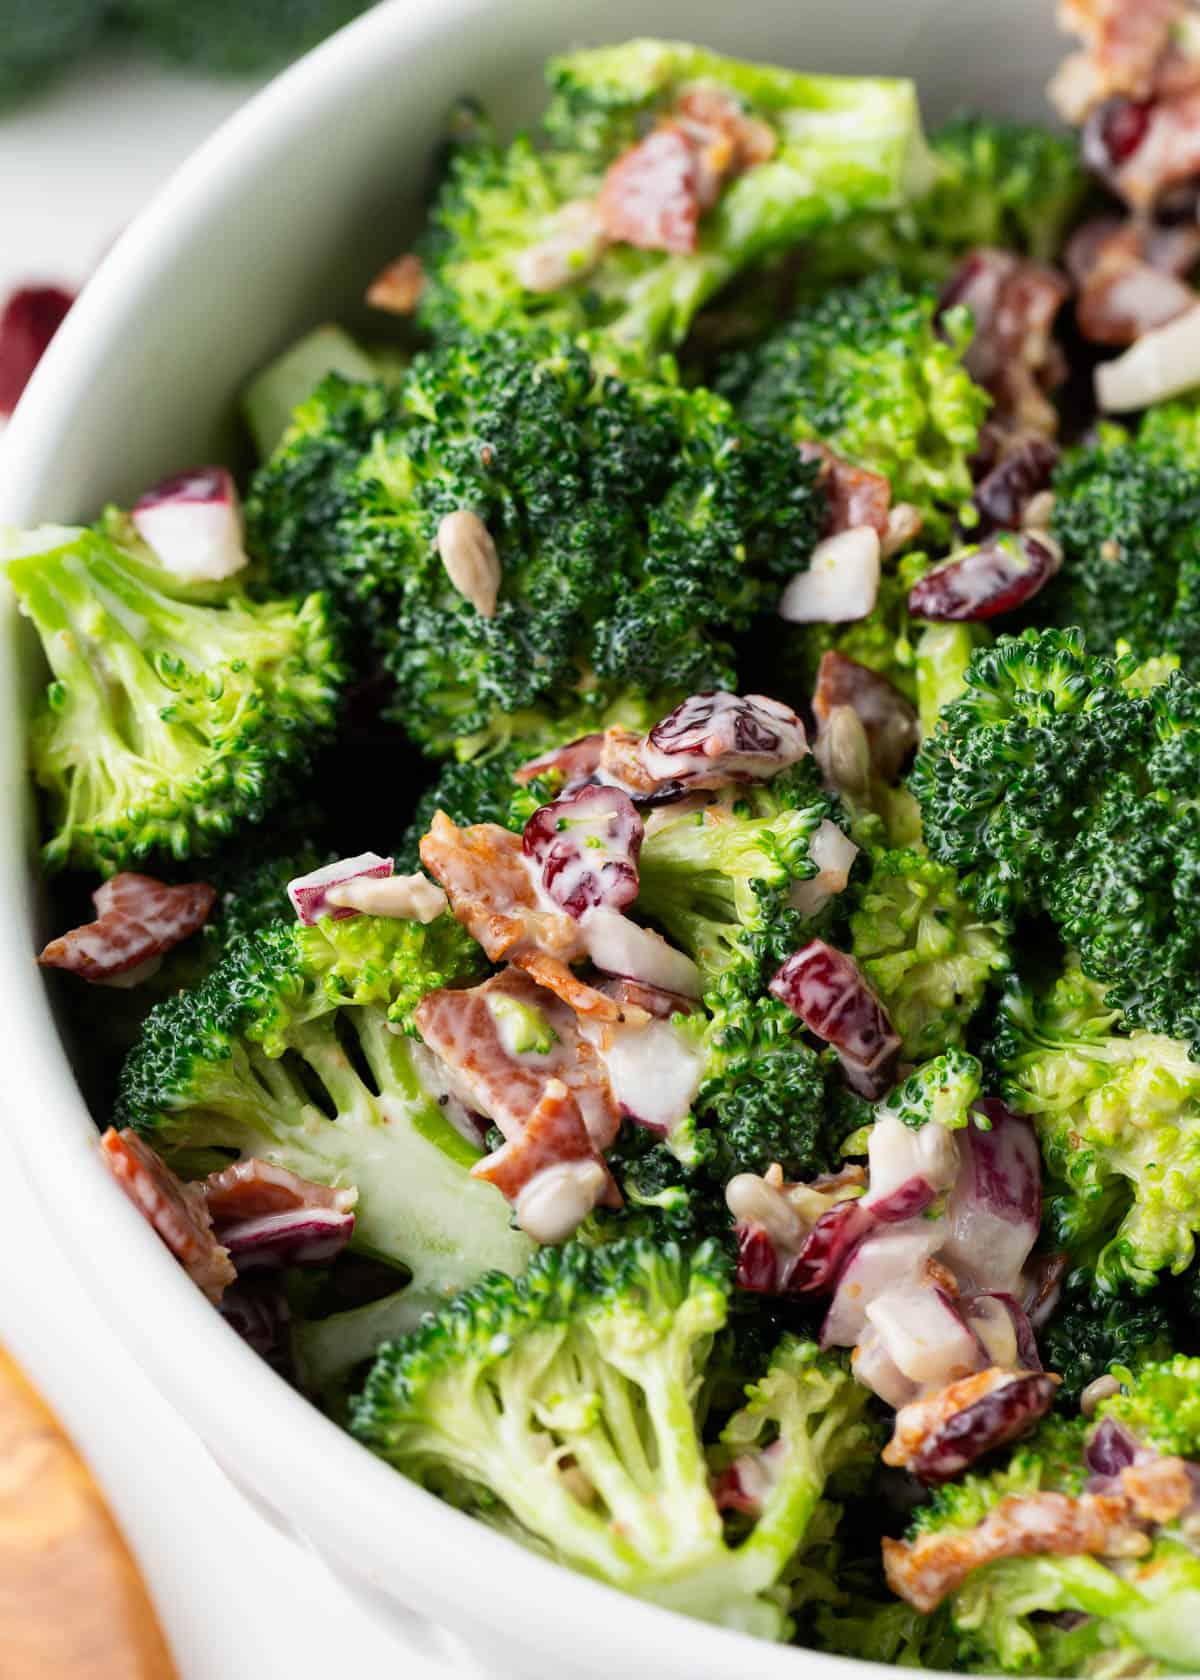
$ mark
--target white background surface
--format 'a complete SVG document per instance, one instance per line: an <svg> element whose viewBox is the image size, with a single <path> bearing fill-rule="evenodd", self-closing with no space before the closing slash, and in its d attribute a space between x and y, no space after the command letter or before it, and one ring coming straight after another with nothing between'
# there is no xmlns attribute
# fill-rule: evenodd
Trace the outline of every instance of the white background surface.
<svg viewBox="0 0 1200 1680"><path fill-rule="evenodd" d="M355 1670L392 1680L433 1680L436 1671L363 1617L319 1562L267 1525L234 1491L202 1446L158 1395L93 1310L55 1243L49 1221L22 1190L19 1163L0 1127L0 1179L5 1187L5 1214L0 1233L0 1336L40 1386L96 1472L147 1575L183 1680L307 1680ZM251 90L247 84L202 81L114 61L86 67L16 114L0 119L0 298L19 282L38 279L80 287L102 252L172 169Z"/></svg>

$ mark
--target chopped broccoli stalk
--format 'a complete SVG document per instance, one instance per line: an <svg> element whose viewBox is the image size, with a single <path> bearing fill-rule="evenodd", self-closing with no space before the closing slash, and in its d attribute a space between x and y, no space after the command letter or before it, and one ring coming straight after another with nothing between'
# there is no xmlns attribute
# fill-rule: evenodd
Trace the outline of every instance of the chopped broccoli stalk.
<svg viewBox="0 0 1200 1680"><path fill-rule="evenodd" d="M969 1022L983 1001L988 984L1008 970L1007 928L1000 919L983 919L966 896L953 869L927 856L921 849L869 849L870 872L849 887L851 950L901 1036L904 1056L918 1061L937 1054L944 1046L961 1046Z"/></svg>
<svg viewBox="0 0 1200 1680"><path fill-rule="evenodd" d="M351 1397L360 1385L381 1346L415 1329L430 1306L430 1301L414 1297L410 1288L404 1288L384 1297L319 1318L294 1319L290 1343L297 1385L339 1421L346 1422Z"/></svg>
<svg viewBox="0 0 1200 1680"><path fill-rule="evenodd" d="M335 373L350 382L369 382L379 374L374 361L340 326L326 324L305 335L281 354L251 380L242 396L242 410L260 460L270 455L287 431L293 414L328 374Z"/></svg>
<svg viewBox="0 0 1200 1680"><path fill-rule="evenodd" d="M680 342L699 306L748 265L794 245L798 239L860 210L896 208L929 177L913 84L882 79L814 76L727 59L684 43L639 40L551 60L546 72L554 97L539 131L502 148L477 112L463 112L429 233L420 247L427 276L418 319L437 335L487 332L499 326L542 325L573 334L594 330L645 359ZM607 170L657 118L668 118L680 95L693 88L722 90L772 135L773 155L730 180L702 219L696 251L669 253L569 232L562 211L597 198ZM562 282L537 290L524 283L529 255L550 245L561 250Z"/></svg>
<svg viewBox="0 0 1200 1680"><path fill-rule="evenodd" d="M1038 1131L1048 1178L1048 1219L1054 1235L1078 1260L1087 1257L1100 1292L1150 1289L1162 1272L1180 1273L1192 1263L1200 1220L1200 1067L1182 1042L1146 1031L1130 1031L1104 999L1104 986L1085 977L1074 959L1043 997L1026 986L1013 987L1005 998L994 1056L1005 1080L1005 1095L1014 1107L1031 1116Z"/></svg>
<svg viewBox="0 0 1200 1680"><path fill-rule="evenodd" d="M897 268L910 283L943 283L972 248L993 246L1016 250L1040 262L1056 261L1066 234L1086 194L1086 179L1075 135L1034 124L979 115L954 116L929 137L936 172L929 188L895 213L859 215L817 236L806 252L806 265L814 279L829 281L869 274L886 267Z"/></svg>
<svg viewBox="0 0 1200 1680"><path fill-rule="evenodd" d="M922 736L927 737L933 732L942 709L965 692L967 668L975 648L990 644L991 636L985 625L965 623L932 623L921 626L915 641L915 686Z"/></svg>
<svg viewBox="0 0 1200 1680"><path fill-rule="evenodd" d="M53 676L31 730L33 772L49 797L54 833L42 850L48 869L70 865L109 874L163 855L180 859L205 855L242 827L261 822L308 768L313 749L332 729L343 674L322 595L251 602L236 583L188 584L159 566L122 516L110 513L98 529L52 528L10 538L3 546L4 570L41 639Z"/></svg>
<svg viewBox="0 0 1200 1680"><path fill-rule="evenodd" d="M135 1126L167 1159L196 1150L217 1149L276 1162L316 1182L358 1187L354 1247L409 1271L406 1300L414 1315L438 1305L491 1267L519 1270L530 1252L526 1239L510 1228L508 1208L497 1190L467 1172L480 1153L453 1129L423 1083L424 1047L406 1033L415 1006L428 990L477 978L483 962L477 947L448 915L428 925L361 916L307 927L285 922L238 941L202 984L155 1007L124 1067L115 1123Z"/></svg>
<svg viewBox="0 0 1200 1680"><path fill-rule="evenodd" d="M563 1562L651 1601L709 1621L776 1639L786 1637L790 1624L774 1590L803 1539L830 1480L869 1461L877 1434L866 1416L867 1396L841 1362L787 1337L722 1434L725 1456L782 1440L780 1471L749 1534L732 1543L712 1494L700 1400L715 1338L726 1322L731 1285L728 1263L713 1244L687 1255L674 1245L631 1240L593 1249L578 1243L539 1252L522 1279L491 1276L409 1336L383 1349L352 1415L355 1434L394 1467Z"/></svg>
<svg viewBox="0 0 1200 1680"><path fill-rule="evenodd" d="M1063 567L1039 600L1039 609L1058 624L1079 626L1094 653L1111 653L1121 642L1141 660L1160 653L1178 653L1185 671L1194 671L1200 658L1200 456L1142 447L1140 438L1137 446L1080 448L1065 455L1054 476L1055 501L1050 530L1063 549Z"/></svg>
<svg viewBox="0 0 1200 1680"><path fill-rule="evenodd" d="M977 1058L963 1050L952 1048L920 1065L891 1092L877 1111L880 1117L891 1117L916 1130L934 1122L952 1131L967 1126L972 1106L982 1093L982 1067Z"/></svg>
<svg viewBox="0 0 1200 1680"><path fill-rule="evenodd" d="M909 292L892 273L881 273L853 286L823 293L759 345L731 356L717 381L752 427L772 434L819 440L849 461L888 477L895 502L913 503L924 515L926 535L935 541L948 535L953 513L972 496L973 482L969 465L990 400L961 364L973 327L963 308L951 308L936 320L934 292Z"/></svg>
<svg viewBox="0 0 1200 1680"><path fill-rule="evenodd" d="M748 624L763 591L761 571L798 566L811 550L821 514L812 471L783 440L752 440L723 400L706 391L617 379L582 349L557 341L500 336L419 355L397 386L351 385L333 376L300 409L274 456L256 475L246 507L250 541L278 588L320 582L375 648L397 683L390 713L426 751L469 757L519 741L526 751L617 722L638 726L665 714L683 693L735 683L728 637ZM496 547L500 572L499 603L488 617L452 586L435 541L444 516L462 510L479 516Z"/></svg>

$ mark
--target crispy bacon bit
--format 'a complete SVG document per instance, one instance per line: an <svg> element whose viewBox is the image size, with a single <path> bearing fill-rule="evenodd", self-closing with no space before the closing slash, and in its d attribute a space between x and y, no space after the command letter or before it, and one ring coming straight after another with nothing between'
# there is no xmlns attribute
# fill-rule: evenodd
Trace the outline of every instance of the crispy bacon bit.
<svg viewBox="0 0 1200 1680"><path fill-rule="evenodd" d="M514 780L523 787L546 773L555 772L561 776L565 790L595 775L600 766L605 742L604 734L598 732L584 736L533 759L514 772Z"/></svg>
<svg viewBox="0 0 1200 1680"><path fill-rule="evenodd" d="M56 286L29 286L13 291L0 314L0 416L11 414L42 356L75 300L73 294Z"/></svg>
<svg viewBox="0 0 1200 1680"><path fill-rule="evenodd" d="M581 1013L601 1019L619 1019L616 1004L576 978L568 965L586 955L587 945L578 921L560 910L542 907L525 860L522 837L491 823L459 828L440 810L419 845L422 862L447 893L452 911L495 963L506 959L524 969Z"/></svg>
<svg viewBox="0 0 1200 1680"><path fill-rule="evenodd" d="M882 1006L853 958L816 939L788 958L772 979L769 988L810 1030L835 1048L852 1089L874 1101L890 1088L898 1061L901 1041Z"/></svg>
<svg viewBox="0 0 1200 1680"><path fill-rule="evenodd" d="M1076 311L1079 328L1086 338L1101 344L1129 345L1147 331L1175 319L1196 301L1194 292L1166 265L1184 260L1187 244L1183 237L1153 238L1136 222L1121 223L1104 222L1085 226L1075 237L1066 254L1080 288ZM1151 259L1157 251L1161 267Z"/></svg>
<svg viewBox="0 0 1200 1680"><path fill-rule="evenodd" d="M456 1092L469 1107L493 1120L507 1138L515 1137L542 1100L548 1079L560 1079L572 1092L596 1147L603 1150L614 1141L621 1116L597 1050L583 1036L572 1008L517 969L509 968L473 989L430 991L414 1013L424 1043L445 1064ZM514 1005L538 1014L553 1036L545 1052L514 1055L505 1044L497 1018L498 1010Z"/></svg>
<svg viewBox="0 0 1200 1680"><path fill-rule="evenodd" d="M598 905L621 911L636 901L639 888L638 862L644 831L642 821L628 795L616 787L594 786L561 797L537 810L524 826L523 849L539 871L542 891L577 921Z"/></svg>
<svg viewBox="0 0 1200 1680"><path fill-rule="evenodd" d="M821 463L817 482L828 498L829 512L823 535L828 536L867 525L875 529L882 542L888 533L891 488L887 477L854 465L840 457L822 443L812 440L802 440L796 447L802 459Z"/></svg>
<svg viewBox="0 0 1200 1680"><path fill-rule="evenodd" d="M252 1156L209 1175L203 1185L207 1206L217 1226L305 1208L325 1208L348 1213L356 1204L359 1192L353 1187L335 1188L307 1180L285 1168Z"/></svg>
<svg viewBox="0 0 1200 1680"><path fill-rule="evenodd" d="M1140 1522L1166 1523L1184 1512L1193 1498L1193 1485L1184 1461L1162 1458L1153 1464L1122 1470L1111 1491L1070 1496L1051 1492L1008 1496L992 1509L973 1530L942 1529L923 1534L913 1541L883 1540L884 1567L892 1590L924 1613L929 1614L977 1568L1005 1557L1089 1555L1112 1558L1142 1555L1151 1548L1149 1538L1134 1525Z"/></svg>
<svg viewBox="0 0 1200 1680"><path fill-rule="evenodd" d="M109 982L155 960L200 929L207 919L216 897L215 888L201 882L174 887L138 873L122 872L100 886L92 896L98 915L95 921L72 930L47 944L38 960L43 965L65 969L92 983Z"/></svg>
<svg viewBox="0 0 1200 1680"><path fill-rule="evenodd" d="M425 276L421 258L414 253L405 253L382 270L369 285L366 294L366 302L371 306L393 314L404 316L412 314L417 308L424 288Z"/></svg>
<svg viewBox="0 0 1200 1680"><path fill-rule="evenodd" d="M523 1127L498 1150L471 1167L472 1175L495 1185L508 1200L516 1205L534 1180L551 1168L577 1163L594 1163L600 1170L585 1180L593 1192L590 1202L578 1209L577 1224L598 1201L614 1208L621 1205L622 1197L587 1129L575 1097L560 1079L549 1079L539 1101ZM554 1240L564 1240L569 1230Z"/></svg>
<svg viewBox="0 0 1200 1680"><path fill-rule="evenodd" d="M1027 532L1002 532L959 552L924 575L910 590L907 609L914 618L932 621L986 621L1024 605L1055 575L1061 564L1061 552L1048 536L1035 536Z"/></svg>
<svg viewBox="0 0 1200 1680"><path fill-rule="evenodd" d="M1097 104L1117 94L1143 100L1156 91L1160 74L1168 68L1173 28L1186 9L1185 0L1060 0L1059 17L1062 28L1079 37L1084 46L1065 60L1046 91L1065 121L1078 124Z"/></svg>
<svg viewBox="0 0 1200 1680"><path fill-rule="evenodd" d="M919 721L914 707L884 676L838 652L829 650L821 657L812 705L820 730L815 752L828 773L822 738L835 708L850 706L861 722L869 750L870 769L887 783L894 781L919 742Z"/></svg>
<svg viewBox="0 0 1200 1680"><path fill-rule="evenodd" d="M117 1131L110 1127L102 1137L100 1145L105 1163L114 1178L212 1304L218 1304L225 1290L237 1276L226 1249L216 1240L202 1185L184 1184L131 1129Z"/></svg>
<svg viewBox="0 0 1200 1680"><path fill-rule="evenodd" d="M972 499L979 517L975 531L981 538L999 530L1017 530L1022 526L1026 510L1034 497L1049 487L1059 452L1054 444L1040 438L1014 439L1012 448L979 480Z"/></svg>
<svg viewBox="0 0 1200 1680"><path fill-rule="evenodd" d="M691 696L651 730L641 747L642 761L648 771L662 782L673 778L691 790L769 778L802 759L808 751L804 727L798 716L785 704L760 695L739 696L723 691L712 691Z"/></svg>
<svg viewBox="0 0 1200 1680"><path fill-rule="evenodd" d="M607 170L598 203L605 230L609 238L643 249L690 255L696 248L699 216L701 211L701 169L696 151L683 127L668 125L653 131L618 158Z"/></svg>
<svg viewBox="0 0 1200 1680"><path fill-rule="evenodd" d="M1057 271L1000 249L978 248L970 254L942 293L941 310L963 303L971 312L975 331L963 361L972 377L992 394L996 407L994 418L1020 432L1051 438L1058 428L1057 414L1045 395L1065 377L1065 360L1051 333L1056 315L1069 294L1068 282Z"/></svg>
<svg viewBox="0 0 1200 1680"><path fill-rule="evenodd" d="M1060 1379L1040 1372L1016 1371L995 1366L959 1380L902 1408L897 1415L893 1437L881 1456L888 1465L908 1469L926 1483L937 1484L957 1477L979 1457L1026 1434L1049 1409Z"/></svg>
<svg viewBox="0 0 1200 1680"><path fill-rule="evenodd" d="M709 173L739 173L770 159L778 149L774 129L759 119L747 116L734 96L723 89L709 85L696 85L683 92L672 113L672 120L678 123L698 147L710 150Z"/></svg>

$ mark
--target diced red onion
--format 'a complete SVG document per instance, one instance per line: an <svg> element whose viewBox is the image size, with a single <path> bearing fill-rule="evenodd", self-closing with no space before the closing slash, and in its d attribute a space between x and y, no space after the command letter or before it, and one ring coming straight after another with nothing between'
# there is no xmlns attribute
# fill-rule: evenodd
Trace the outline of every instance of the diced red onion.
<svg viewBox="0 0 1200 1680"><path fill-rule="evenodd" d="M1040 1372L1044 1369L1032 1326L1026 1313L1013 1294L1001 1291L994 1291L975 1296L970 1302L967 1309L968 1320L975 1325L991 1356L991 1363L1015 1365L1027 1371ZM1005 1341L1011 1344L1011 1357L1002 1360L979 1321L991 1313L1001 1314L1006 1333Z"/></svg>
<svg viewBox="0 0 1200 1680"><path fill-rule="evenodd" d="M9 297L0 316L0 415L11 414L43 354L74 301L74 294L56 286L27 286L14 291Z"/></svg>
<svg viewBox="0 0 1200 1680"><path fill-rule="evenodd" d="M247 1220L225 1227L220 1235L239 1273L254 1268L327 1263L343 1251L352 1237L355 1221L354 1213L331 1208L300 1208Z"/></svg>
<svg viewBox="0 0 1200 1680"><path fill-rule="evenodd" d="M634 902L639 889L638 862L644 831L642 820L628 795L615 787L593 786L558 799L534 812L525 826L523 844L525 853L538 868L541 889L562 909L577 920L598 906L620 911Z"/></svg>
<svg viewBox="0 0 1200 1680"><path fill-rule="evenodd" d="M788 706L762 695L739 696L725 691L710 691L690 696L651 729L641 749L641 759L648 773L661 781L677 781L692 789L767 779L794 764L807 755L808 745L802 721Z"/></svg>
<svg viewBox="0 0 1200 1680"><path fill-rule="evenodd" d="M881 573L881 549L879 532L866 524L846 530L822 540L812 551L807 569L793 576L784 588L777 609L780 617L791 623L841 623L862 620L873 611L878 595Z"/></svg>
<svg viewBox="0 0 1200 1680"><path fill-rule="evenodd" d="M343 920L360 913L352 908L334 906L327 901L329 889L359 878L380 878L393 875L393 860L368 851L352 858L338 860L290 881L287 886L287 894L301 923L306 926L314 925L323 915L333 920Z"/></svg>
<svg viewBox="0 0 1200 1680"><path fill-rule="evenodd" d="M985 1366L987 1360L978 1338L960 1312L957 1305L944 1290L915 1280L884 1291L866 1306L866 1320L874 1327L899 1371L918 1385L940 1387Z"/></svg>
<svg viewBox="0 0 1200 1680"><path fill-rule="evenodd" d="M596 967L609 974L625 977L652 987L677 993L692 999L701 997L702 983L699 969L688 956L672 947L661 935L632 921L618 912L602 907L588 913L583 924L588 953Z"/></svg>
<svg viewBox="0 0 1200 1680"><path fill-rule="evenodd" d="M762 1450L741 1455L715 1478L711 1493L718 1509L736 1511L748 1515L760 1515L769 1494L777 1484L788 1457L787 1443L781 1437Z"/></svg>
<svg viewBox="0 0 1200 1680"><path fill-rule="evenodd" d="M963 1163L947 1207L948 1234L941 1256L957 1271L960 1281L979 1291L1013 1293L1020 1288L1021 1272L1037 1238L1041 1219L1040 1155L1033 1127L994 1098L978 1103L969 1127L956 1134Z"/></svg>
<svg viewBox="0 0 1200 1680"><path fill-rule="evenodd" d="M593 776L600 766L604 747L604 734L597 732L579 738L547 752L521 766L514 774L514 780L522 785L527 785L538 777L554 770L561 775L565 787Z"/></svg>
<svg viewBox="0 0 1200 1680"><path fill-rule="evenodd" d="M870 988L853 958L816 939L786 960L770 982L769 988L811 1031L835 1047L849 1083L861 1095L873 1100L883 1095L891 1086L901 1044L881 1003Z"/></svg>
<svg viewBox="0 0 1200 1680"><path fill-rule="evenodd" d="M907 608L914 618L937 621L985 621L1024 605L1054 576L1061 564L1061 552L1048 536L1021 532L1002 532L958 553L923 576L910 591Z"/></svg>
<svg viewBox="0 0 1200 1680"><path fill-rule="evenodd" d="M854 1347L867 1325L866 1309L870 1302L903 1279L917 1280L923 1263L937 1251L943 1232L939 1220L919 1219L912 1224L876 1231L860 1244L842 1271L821 1331L821 1346Z"/></svg>
<svg viewBox="0 0 1200 1680"><path fill-rule="evenodd" d="M168 479L146 492L133 506L131 518L137 532L165 569L188 581L222 581L248 566L240 505L235 484L226 468L205 466Z"/></svg>
<svg viewBox="0 0 1200 1680"><path fill-rule="evenodd" d="M1135 1438L1113 1419L1104 1418L1091 1433L1084 1448L1084 1461L1092 1475L1106 1478L1116 1476L1135 1462L1143 1450Z"/></svg>

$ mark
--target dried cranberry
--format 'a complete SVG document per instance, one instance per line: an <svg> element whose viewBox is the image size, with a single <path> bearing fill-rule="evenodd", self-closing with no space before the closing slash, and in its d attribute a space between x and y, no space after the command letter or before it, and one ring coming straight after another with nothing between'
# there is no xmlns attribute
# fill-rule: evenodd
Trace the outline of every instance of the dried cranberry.
<svg viewBox="0 0 1200 1680"><path fill-rule="evenodd" d="M813 940L781 965L768 987L812 1032L836 1048L849 1082L859 1094L875 1100L891 1087L901 1043L881 1003L868 985L854 959L819 940Z"/></svg>
<svg viewBox="0 0 1200 1680"><path fill-rule="evenodd" d="M649 732L640 755L648 772L661 780L678 780L693 788L720 786L731 782L765 779L795 763L808 752L803 723L791 709L780 702L758 695L739 696L723 691L711 691L690 696Z"/></svg>
<svg viewBox="0 0 1200 1680"><path fill-rule="evenodd" d="M777 1291L779 1268L776 1252L768 1234L762 1226L754 1224L742 1224L737 1227L737 1257L735 1278L738 1287L749 1292L771 1294Z"/></svg>
<svg viewBox="0 0 1200 1680"><path fill-rule="evenodd" d="M579 918L598 905L621 911L636 899L639 885L637 865L645 827L629 796L615 787L589 786L540 808L529 820L524 831L524 852L539 865L543 890L570 915Z"/></svg>
<svg viewBox="0 0 1200 1680"><path fill-rule="evenodd" d="M974 533L981 538L997 530L1014 530L1020 527L1024 509L1033 496L1049 485L1059 454L1055 444L1039 438L1029 438L1014 447L980 480L972 500L980 518Z"/></svg>
<svg viewBox="0 0 1200 1680"><path fill-rule="evenodd" d="M1089 117L1083 130L1082 151L1085 164L1102 177L1117 169L1135 153L1145 137L1153 108L1152 101L1136 101L1118 96L1105 101Z"/></svg>
<svg viewBox="0 0 1200 1680"><path fill-rule="evenodd" d="M1054 576L1062 560L1050 541L1024 533L1003 532L980 545L966 549L926 574L910 591L907 608L914 618L935 621L985 621L1025 604Z"/></svg>
<svg viewBox="0 0 1200 1680"><path fill-rule="evenodd" d="M74 294L53 285L20 288L10 296L0 317L0 414L11 414L43 354L74 301Z"/></svg>
<svg viewBox="0 0 1200 1680"><path fill-rule="evenodd" d="M984 1454L1009 1443L1029 1432L1051 1407L1058 1382L1052 1377L1036 1373L1017 1373L1013 1378L945 1419L925 1441L909 1467L923 1482L937 1484L957 1477Z"/></svg>

